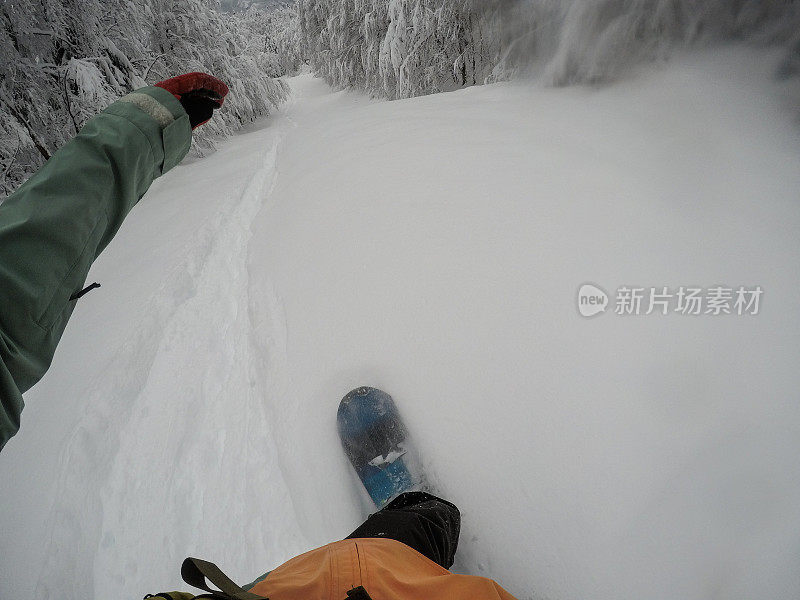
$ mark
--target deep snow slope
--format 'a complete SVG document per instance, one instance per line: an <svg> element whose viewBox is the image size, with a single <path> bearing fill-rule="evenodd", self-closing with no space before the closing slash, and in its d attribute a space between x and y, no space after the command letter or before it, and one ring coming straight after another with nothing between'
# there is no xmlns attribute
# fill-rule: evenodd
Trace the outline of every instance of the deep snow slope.
<svg viewBox="0 0 800 600"><path fill-rule="evenodd" d="M183 587L176 573L186 555L209 557L243 582L306 549L346 536L367 513L334 434L335 408L340 396L361 383L379 386L394 394L417 438L436 488L461 506L464 520L458 570L494 577L519 598L612 599L791 598L800 594L800 409L798 402L800 251L800 136L786 93L769 80L770 57L734 48L680 59L612 87L555 89L505 84L389 103L331 90L307 75L293 79L294 101L281 112L202 161L181 166L153 186L90 276L104 285L80 303L47 379L28 394L22 432L1 454L0 597L131 597ZM758 315L603 314L588 320L577 313L576 290L590 281L614 295L618 287L761 286L764 293Z"/></svg>

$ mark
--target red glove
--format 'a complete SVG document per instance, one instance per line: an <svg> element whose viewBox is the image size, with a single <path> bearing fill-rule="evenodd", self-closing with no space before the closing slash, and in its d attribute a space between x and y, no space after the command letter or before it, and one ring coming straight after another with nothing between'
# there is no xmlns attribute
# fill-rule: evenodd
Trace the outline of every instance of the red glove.
<svg viewBox="0 0 800 600"><path fill-rule="evenodd" d="M229 90L226 84L213 76L199 72L193 72L168 79L154 84L172 93L180 102L189 116L191 128L194 129L210 120L214 110L221 107Z"/></svg>

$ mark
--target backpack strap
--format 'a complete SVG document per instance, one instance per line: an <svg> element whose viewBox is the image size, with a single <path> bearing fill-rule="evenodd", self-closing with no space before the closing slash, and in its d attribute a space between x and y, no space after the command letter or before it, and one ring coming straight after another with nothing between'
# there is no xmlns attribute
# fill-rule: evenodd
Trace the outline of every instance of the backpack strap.
<svg viewBox="0 0 800 600"><path fill-rule="evenodd" d="M183 563L181 569L181 575L185 583L208 592L210 594L197 597L222 600L270 600L263 597L244 590L225 575L215 564L199 559L189 557ZM214 590L209 587L205 580L216 586L219 590Z"/></svg>

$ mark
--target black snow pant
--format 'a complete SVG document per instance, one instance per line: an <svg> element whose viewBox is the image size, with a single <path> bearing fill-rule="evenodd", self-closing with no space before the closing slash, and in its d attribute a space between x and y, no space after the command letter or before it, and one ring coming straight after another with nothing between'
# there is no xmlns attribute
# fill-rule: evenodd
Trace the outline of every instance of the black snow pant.
<svg viewBox="0 0 800 600"><path fill-rule="evenodd" d="M404 543L448 570L453 565L460 529L460 514L456 505L424 492L407 492L400 495L381 510L373 514L346 539L359 538L388 538Z"/></svg>

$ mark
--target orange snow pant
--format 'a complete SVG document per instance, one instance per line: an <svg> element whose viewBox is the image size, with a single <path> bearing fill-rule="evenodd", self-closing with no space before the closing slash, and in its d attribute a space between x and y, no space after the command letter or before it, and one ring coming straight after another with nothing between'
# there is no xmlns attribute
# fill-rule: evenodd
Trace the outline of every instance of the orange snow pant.
<svg viewBox="0 0 800 600"><path fill-rule="evenodd" d="M372 600L516 600L495 581L482 577L453 574L410 547L398 541L382 538L359 538L339 541L308 552L288 561L268 574L265 579L255 584L249 591L260 596L277 600L347 600L349 590L362 587Z"/></svg>

